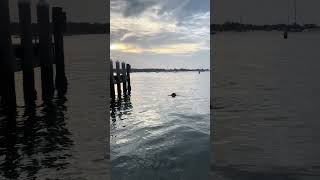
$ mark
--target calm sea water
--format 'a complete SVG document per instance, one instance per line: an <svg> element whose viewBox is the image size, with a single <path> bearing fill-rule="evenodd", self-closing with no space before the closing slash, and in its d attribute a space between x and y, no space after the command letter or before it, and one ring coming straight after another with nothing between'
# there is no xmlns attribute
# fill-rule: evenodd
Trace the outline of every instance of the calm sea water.
<svg viewBox="0 0 320 180"><path fill-rule="evenodd" d="M320 44L320 32L289 33L289 39L283 40L281 32L250 32L246 33L224 33L216 34L214 38L215 47L214 58L214 109L213 128L214 138L213 153L214 159L213 170L217 179L254 180L307 180L320 178L320 120L319 116L320 98L320 84L318 83L320 75L320 54L319 50Z"/></svg>
<svg viewBox="0 0 320 180"><path fill-rule="evenodd" d="M110 146L111 150L111 178L114 180L156 180L160 179L165 180L204 180L208 179L209 172L210 150L210 108L209 104L210 90L210 72L204 72L200 74L196 72L181 72L177 73L131 73L132 90L131 97L115 104L111 109L111 120L110 122L111 134ZM174 92L178 95L174 98L168 95Z"/></svg>
<svg viewBox="0 0 320 180"><path fill-rule="evenodd" d="M57 98L50 104L43 104L41 100L40 81L40 70L36 68L36 88L38 92L37 108L26 110L23 105L22 82L22 73L16 73L16 86L18 106L16 115L6 115L1 109L0 116L0 179L19 179L23 180L34 179L72 179L76 180L87 179L107 179L107 175L108 167L106 151L107 147L107 140L106 95L106 54L105 49L107 41L105 35L87 35L83 36L73 36L65 37L65 46L66 72L69 83L68 92L64 98Z"/></svg>

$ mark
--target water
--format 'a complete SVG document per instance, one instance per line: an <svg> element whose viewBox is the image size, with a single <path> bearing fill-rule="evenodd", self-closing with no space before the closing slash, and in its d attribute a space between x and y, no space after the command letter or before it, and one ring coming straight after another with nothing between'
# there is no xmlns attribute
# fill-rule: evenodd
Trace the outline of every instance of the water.
<svg viewBox="0 0 320 180"><path fill-rule="evenodd" d="M111 120L110 122L111 134L110 146L111 150L111 176L113 180L145 180L156 180L160 179L167 180L189 180L193 179L204 180L208 179L210 149L210 110L209 106L210 88L210 72L204 72L200 74L196 72L181 72L177 73L132 73L131 78L132 90L131 97L115 105L111 110ZM174 92L178 95L174 98L167 96Z"/></svg>
<svg viewBox="0 0 320 180"><path fill-rule="evenodd" d="M320 179L320 146L319 142L320 136L319 108L320 102L320 85L318 81L320 74L320 55L319 51L320 41L320 32L289 33L289 39L283 40L281 32L248 32L244 33L220 33L215 35L214 40L215 45L214 64L214 115L213 124L214 140L213 151L214 161L213 170L217 179L254 180L284 180L298 180Z"/></svg>
<svg viewBox="0 0 320 180"><path fill-rule="evenodd" d="M67 77L69 82L68 91L64 98L55 98L51 104L43 104L41 100L40 81L40 70L36 68L36 87L38 94L37 107L29 110L25 109L23 105L22 84L22 73L16 73L16 86L18 107L16 114L12 114L6 115L1 109L0 116L0 179L20 179L24 180L39 179L73 179L77 180L86 179L107 179L108 168L107 151L107 138L106 97L106 54L105 49L107 40L105 35L87 35L83 36L71 36L65 37L65 48L66 70Z"/></svg>

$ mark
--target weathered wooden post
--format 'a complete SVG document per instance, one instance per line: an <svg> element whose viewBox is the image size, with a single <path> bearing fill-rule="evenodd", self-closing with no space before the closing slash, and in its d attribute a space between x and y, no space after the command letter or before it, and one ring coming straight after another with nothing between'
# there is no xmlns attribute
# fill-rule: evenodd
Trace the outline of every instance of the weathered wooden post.
<svg viewBox="0 0 320 180"><path fill-rule="evenodd" d="M120 69L120 65L118 60L116 63L116 71L117 79L116 77L117 85L117 89L118 97L120 100L121 96L121 79L120 75L121 77Z"/></svg>
<svg viewBox="0 0 320 180"><path fill-rule="evenodd" d="M64 52L64 47L63 34L65 30L65 17L61 7L53 7L52 10L53 30L54 38L55 54L56 74L55 84L59 95L63 95L66 93L67 89L67 79L65 73Z"/></svg>
<svg viewBox="0 0 320 180"><path fill-rule="evenodd" d="M42 97L44 101L52 100L52 99L54 95L54 89L53 70L52 43L52 37L50 29L49 10L49 5L47 1L45 0L39 0L38 4L37 5L37 15L38 21L40 54L41 74L42 93Z"/></svg>
<svg viewBox="0 0 320 180"><path fill-rule="evenodd" d="M33 38L31 24L31 5L30 0L19 0L18 4L19 14L19 18L21 30L21 45L23 53L22 55L22 59L23 81L23 88L25 105L29 106L30 105L34 105L36 98L36 94L34 76L33 63L34 59L33 50L33 44L32 40Z"/></svg>
<svg viewBox="0 0 320 180"><path fill-rule="evenodd" d="M63 33L66 33L67 31L67 17L66 12L64 12L62 13L63 19Z"/></svg>
<svg viewBox="0 0 320 180"><path fill-rule="evenodd" d="M122 64L122 81L123 91L123 95L126 96L127 94L127 82L126 84L127 80L126 73L127 75L126 70L126 66L124 62L122 62L121 66Z"/></svg>
<svg viewBox="0 0 320 180"><path fill-rule="evenodd" d="M115 95L114 80L114 76L113 65L113 61L110 61L110 93L112 101L116 100L115 99Z"/></svg>
<svg viewBox="0 0 320 180"><path fill-rule="evenodd" d="M4 106L13 109L16 107L15 80L14 77L14 66L15 60L12 47L10 28L10 24L9 5L8 0L0 0L0 21L1 25L0 30L0 92L2 97L1 100Z"/></svg>
<svg viewBox="0 0 320 180"><path fill-rule="evenodd" d="M128 88L128 94L131 94L131 84L130 79L131 65L129 64L125 65L127 66L127 80L128 86L127 84Z"/></svg>

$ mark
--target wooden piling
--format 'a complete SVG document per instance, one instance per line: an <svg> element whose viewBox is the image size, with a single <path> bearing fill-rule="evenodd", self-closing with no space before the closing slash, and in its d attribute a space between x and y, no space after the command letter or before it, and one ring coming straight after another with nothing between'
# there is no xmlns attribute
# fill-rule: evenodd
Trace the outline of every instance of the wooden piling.
<svg viewBox="0 0 320 180"><path fill-rule="evenodd" d="M60 7L53 7L52 10L53 30L54 38L55 54L56 74L55 84L59 95L63 95L66 93L67 89L67 79L65 73L64 52L64 48L63 33L65 30L65 26L66 21L65 18L65 14Z"/></svg>
<svg viewBox="0 0 320 180"><path fill-rule="evenodd" d="M126 65L127 67L126 71L127 69L127 82L128 90L128 94L131 94L131 84L130 79L131 65L129 64Z"/></svg>
<svg viewBox="0 0 320 180"><path fill-rule="evenodd" d="M111 92L110 96L113 102L115 99L115 95L114 80L114 76L113 65L113 61L110 61L110 94Z"/></svg>
<svg viewBox="0 0 320 180"><path fill-rule="evenodd" d="M0 3L0 20L1 24L0 31L0 84L1 98L2 104L6 107L11 109L15 109L16 107L15 81L14 76L14 65L15 60L12 47L10 28L10 23L9 4L8 0L1 0Z"/></svg>
<svg viewBox="0 0 320 180"><path fill-rule="evenodd" d="M67 17L66 12L62 12L62 16L63 24L62 22L63 26L62 29L63 31L61 32L66 33L67 31Z"/></svg>
<svg viewBox="0 0 320 180"><path fill-rule="evenodd" d="M54 90L53 69L52 44L52 37L50 29L49 12L49 5L47 2L43 1L39 1L37 5L37 15L38 21L40 54L41 73L42 95L42 99L45 101L52 100L52 99L54 95Z"/></svg>
<svg viewBox="0 0 320 180"><path fill-rule="evenodd" d="M122 97L121 91L122 92L124 97L131 94L131 90L130 77L131 67L129 64L125 64L123 61L121 64L121 68L119 61L116 61L116 67L115 72L116 70L116 75L114 75L113 63L111 59L110 62L110 96L113 102L115 99L115 91L114 87L116 83L117 87L117 94L118 99L121 99ZM122 90L121 89L122 86Z"/></svg>
<svg viewBox="0 0 320 180"><path fill-rule="evenodd" d="M124 62L121 63L122 67L122 81L123 91L123 95L126 96L127 94L127 80L126 73L127 75L126 70L126 66Z"/></svg>
<svg viewBox="0 0 320 180"><path fill-rule="evenodd" d="M33 52L33 44L32 40L33 38L31 24L31 8L30 1L19 1L18 5L19 11L19 18L21 30L21 45L23 52L22 59L23 81L23 88L25 105L29 106L30 105L34 105L36 98L36 94L34 76L33 63L34 59Z"/></svg>
<svg viewBox="0 0 320 180"><path fill-rule="evenodd" d="M116 63L116 73L117 77L116 78L117 84L117 88L118 98L121 99L121 79L120 75L121 77L120 69L120 65L118 60Z"/></svg>

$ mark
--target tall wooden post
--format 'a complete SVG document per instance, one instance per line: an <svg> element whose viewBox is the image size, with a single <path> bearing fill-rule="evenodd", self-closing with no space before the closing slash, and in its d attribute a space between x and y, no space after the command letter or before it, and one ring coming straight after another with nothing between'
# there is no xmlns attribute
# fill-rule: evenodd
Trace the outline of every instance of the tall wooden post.
<svg viewBox="0 0 320 180"><path fill-rule="evenodd" d="M127 75L126 70L126 66L124 62L122 62L121 66L122 64L122 81L123 91L123 95L126 96L127 94L127 80L126 73Z"/></svg>
<svg viewBox="0 0 320 180"><path fill-rule="evenodd" d="M129 64L125 65L127 66L127 76L128 90L128 94L131 94L131 84L130 79L131 65Z"/></svg>
<svg viewBox="0 0 320 180"><path fill-rule="evenodd" d="M113 61L110 61L110 96L113 102L115 99L115 95L114 80L114 76L113 65Z"/></svg>
<svg viewBox="0 0 320 180"><path fill-rule="evenodd" d="M118 60L116 63L116 68L117 80L116 78L117 84L117 89L118 97L120 100L121 96L121 79L120 75L121 77L120 69L120 65Z"/></svg>
<svg viewBox="0 0 320 180"><path fill-rule="evenodd" d="M64 48L63 33L65 30L65 16L62 10L62 8L58 7L53 7L52 10L53 30L54 37L55 55L56 73L56 77L55 81L56 87L57 90L59 95L63 95L66 93L67 89L67 79L65 73L64 52Z"/></svg>
<svg viewBox="0 0 320 180"><path fill-rule="evenodd" d="M36 94L34 77L33 62L34 58L33 53L32 33L31 22L31 8L30 1L24 0L19 0L18 6L19 10L19 18L21 30L21 44L23 52L22 59L23 81L23 88L25 105L29 106L30 105L34 105L34 101L36 100Z"/></svg>
<svg viewBox="0 0 320 180"><path fill-rule="evenodd" d="M40 0L38 4L37 5L37 12L39 35L40 56L41 72L42 94L42 99L45 101L52 100L52 99L54 95L54 87L53 72L52 41L52 37L50 29L49 12L49 4L44 0Z"/></svg>
<svg viewBox="0 0 320 180"><path fill-rule="evenodd" d="M10 24L9 5L8 0L1 0L0 3L0 21L1 25L0 30L0 89L2 98L1 100L4 106L9 108L11 109L15 109L16 105L15 83L14 74L14 66L15 60L12 47L10 28Z"/></svg>
<svg viewBox="0 0 320 180"><path fill-rule="evenodd" d="M67 19L66 12L62 12L62 17L63 21L62 25L63 24L62 30L63 28L63 33L66 33L67 31Z"/></svg>

